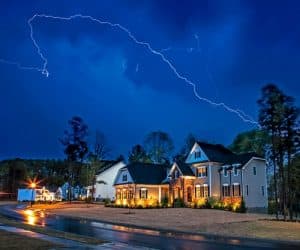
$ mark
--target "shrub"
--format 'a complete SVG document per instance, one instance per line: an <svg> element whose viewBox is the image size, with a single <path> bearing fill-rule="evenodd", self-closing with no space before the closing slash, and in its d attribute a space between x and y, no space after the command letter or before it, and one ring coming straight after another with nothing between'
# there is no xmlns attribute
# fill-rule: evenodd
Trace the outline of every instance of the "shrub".
<svg viewBox="0 0 300 250"><path fill-rule="evenodd" d="M184 203L182 199L180 198L178 198L174 200L174 207L177 208L184 207Z"/></svg>
<svg viewBox="0 0 300 250"><path fill-rule="evenodd" d="M244 201L243 198L240 205L236 210L236 212L242 213L246 213L247 209Z"/></svg>
<svg viewBox="0 0 300 250"><path fill-rule="evenodd" d="M275 214L276 212L276 205L275 201L271 200L268 202L268 214Z"/></svg>
<svg viewBox="0 0 300 250"><path fill-rule="evenodd" d="M168 208L168 196L166 196L162 199L161 203L162 207L166 208L167 206Z"/></svg>
<svg viewBox="0 0 300 250"><path fill-rule="evenodd" d="M136 208L138 209L142 209L144 207L141 205L137 205Z"/></svg>
<svg viewBox="0 0 300 250"><path fill-rule="evenodd" d="M93 197L89 196L87 198L86 196L85 202L88 203L92 203L92 198Z"/></svg>
<svg viewBox="0 0 300 250"><path fill-rule="evenodd" d="M104 205L106 206L110 204L111 204L111 200L109 198L105 198L107 199L104 199Z"/></svg>

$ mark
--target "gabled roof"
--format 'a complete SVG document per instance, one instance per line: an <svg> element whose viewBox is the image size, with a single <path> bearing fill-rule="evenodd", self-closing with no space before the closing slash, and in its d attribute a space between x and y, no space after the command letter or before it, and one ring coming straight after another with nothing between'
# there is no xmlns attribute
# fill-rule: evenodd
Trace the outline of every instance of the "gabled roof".
<svg viewBox="0 0 300 250"><path fill-rule="evenodd" d="M151 184L149 185L161 184L166 177L167 172L165 171L168 167L167 165L153 164L144 163L140 163L136 162L138 163L133 163L129 164L125 167L122 169L127 169L132 178L134 183L137 184Z"/></svg>
<svg viewBox="0 0 300 250"><path fill-rule="evenodd" d="M206 155L208 157L209 161L224 163L230 158L235 156L235 154L231 151L222 145L220 144L212 144L204 142L197 141L196 143L199 145Z"/></svg>
<svg viewBox="0 0 300 250"><path fill-rule="evenodd" d="M108 160L104 160L100 162L101 164L101 169L98 170L96 174L97 175L98 175L109 169L118 163L122 161Z"/></svg>
<svg viewBox="0 0 300 250"><path fill-rule="evenodd" d="M195 175L190 166L190 165L187 164L182 162L176 162L176 164L181 172L183 176L195 176Z"/></svg>
<svg viewBox="0 0 300 250"><path fill-rule="evenodd" d="M262 158L262 159L264 158L260 156L254 152L249 152L251 153L246 153L234 155L234 156L228 159L225 163L228 164L241 164L241 167L247 163L250 159L254 157L258 158Z"/></svg>

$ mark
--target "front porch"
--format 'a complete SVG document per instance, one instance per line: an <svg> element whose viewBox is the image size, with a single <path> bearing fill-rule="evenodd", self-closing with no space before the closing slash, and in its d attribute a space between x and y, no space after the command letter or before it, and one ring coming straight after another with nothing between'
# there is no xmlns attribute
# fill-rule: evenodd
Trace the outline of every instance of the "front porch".
<svg viewBox="0 0 300 250"><path fill-rule="evenodd" d="M127 184L125 185L118 185L115 187L116 193L116 197L115 204L118 205L134 207L153 207L160 206L166 201L168 201L169 186L168 184L160 185L153 185L131 184Z"/></svg>

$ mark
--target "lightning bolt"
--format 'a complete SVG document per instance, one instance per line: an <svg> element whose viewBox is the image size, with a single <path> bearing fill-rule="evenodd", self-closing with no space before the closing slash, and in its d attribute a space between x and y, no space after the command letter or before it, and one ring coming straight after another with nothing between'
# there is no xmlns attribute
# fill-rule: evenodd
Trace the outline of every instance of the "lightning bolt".
<svg viewBox="0 0 300 250"><path fill-rule="evenodd" d="M22 70L32 70L42 72L42 69L38 68L39 67L28 66L24 66L20 64L21 63L15 61L11 61L3 59L0 58L0 63L11 65L15 65L18 68Z"/></svg>
<svg viewBox="0 0 300 250"><path fill-rule="evenodd" d="M144 47L149 50L150 53L159 57L169 68L175 75L176 77L192 87L195 97L199 100L207 103L214 106L220 107L236 115L243 121L255 125L259 125L256 121L239 109L235 109L229 106L223 102L215 102L207 98L200 96L197 90L195 83L190 80L185 76L179 72L173 64L166 57L163 53L155 49L147 42L138 40L132 33L130 30L118 23L113 23L108 21L104 21L88 15L77 14L66 17L61 16L57 16L42 14L36 14L28 19L28 23L30 30L30 37L36 50L43 62L41 68L32 68L39 71L48 78L49 74L47 67L48 61L42 52L40 47L36 41L34 37L34 33L32 23L37 18L42 18L69 21L77 18L89 20L97 23L102 25L106 25L119 30L126 33L131 40L135 43ZM17 65L18 67L27 68L22 66L17 63L11 63ZM196 40L198 41L198 35L195 35ZM28 69L32 69L30 66Z"/></svg>

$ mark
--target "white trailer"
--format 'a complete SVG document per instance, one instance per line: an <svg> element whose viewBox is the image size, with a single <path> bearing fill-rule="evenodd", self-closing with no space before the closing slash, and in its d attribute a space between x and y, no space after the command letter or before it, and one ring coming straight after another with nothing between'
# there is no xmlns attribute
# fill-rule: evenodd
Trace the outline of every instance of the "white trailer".
<svg viewBox="0 0 300 250"><path fill-rule="evenodd" d="M18 201L34 201L36 197L36 193L35 189L18 189L18 193L17 198Z"/></svg>
<svg viewBox="0 0 300 250"><path fill-rule="evenodd" d="M18 189L18 195L17 200L20 201L55 201L55 193L51 192L48 190L44 188L40 189Z"/></svg>

